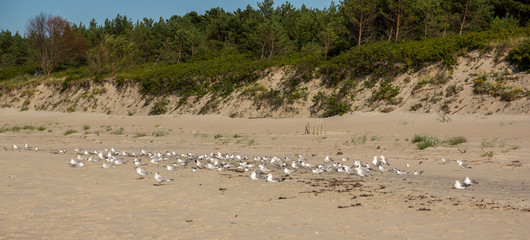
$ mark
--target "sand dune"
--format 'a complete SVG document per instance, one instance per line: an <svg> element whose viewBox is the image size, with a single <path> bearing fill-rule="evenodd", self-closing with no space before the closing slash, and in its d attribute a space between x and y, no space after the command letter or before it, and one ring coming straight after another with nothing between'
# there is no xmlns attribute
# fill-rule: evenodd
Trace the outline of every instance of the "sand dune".
<svg viewBox="0 0 530 240"><path fill-rule="evenodd" d="M441 122L437 115L400 113L360 113L325 119L234 119L218 116L122 116L85 113L21 112L11 109L0 109L0 126L4 129L0 136L0 239L308 239L527 239L530 234L530 193L529 189L530 117L525 115L469 115L451 116L451 122ZM174 171L168 171L162 166L177 161L176 156L157 166L150 164L144 167L151 172L157 171L174 180L156 187L152 174L141 181L133 168L132 157L123 157L128 163L112 169L102 169L101 162L85 162L85 167L71 168L67 162L77 155L75 148L91 151L111 148L137 154L143 149L152 152L203 153L218 152L248 156L273 156L295 158L300 154L313 164L322 164L326 155L339 162L342 157L349 157L348 165L357 160L367 163L375 156L385 155L390 163L387 169L397 168L410 172L424 170L423 175L383 173L375 171L367 178L335 172L314 174L309 170L299 170L280 183L250 180L250 172L200 170L192 172L193 163ZM420 151L411 141L415 134L423 134L441 139L459 136L465 137L468 142L454 146L443 144ZM455 180L463 180L467 175L480 183L463 190L451 189ZM304 134L306 124L322 128L322 135ZM25 143L39 147L41 151L12 149L13 144L23 147ZM463 170L456 163L457 158L464 161L472 168ZM277 177L285 175L281 170L268 165ZM441 162L442 156L452 161L445 164ZM58 153L63 147L67 153Z"/></svg>

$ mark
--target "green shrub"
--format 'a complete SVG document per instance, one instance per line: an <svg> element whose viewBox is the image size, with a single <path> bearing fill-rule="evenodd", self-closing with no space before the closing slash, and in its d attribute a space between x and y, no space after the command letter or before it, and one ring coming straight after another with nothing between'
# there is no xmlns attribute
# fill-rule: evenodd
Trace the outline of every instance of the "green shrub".
<svg viewBox="0 0 530 240"><path fill-rule="evenodd" d="M66 130L63 135L66 135L64 136L68 135L78 132L76 130L68 129L70 130Z"/></svg>
<svg viewBox="0 0 530 240"><path fill-rule="evenodd" d="M522 71L526 71L530 70L530 40L525 40L523 43L513 49L508 53L507 58L511 64L515 65Z"/></svg>
<svg viewBox="0 0 530 240"><path fill-rule="evenodd" d="M464 137L460 136L456 137L452 137L444 141L447 143L447 144L452 146L457 145L464 143L468 142L466 141L468 140Z"/></svg>
<svg viewBox="0 0 530 240"><path fill-rule="evenodd" d="M153 106L149 113L149 115L158 115L165 114L167 111L167 105L171 102L167 99L163 98L156 101Z"/></svg>

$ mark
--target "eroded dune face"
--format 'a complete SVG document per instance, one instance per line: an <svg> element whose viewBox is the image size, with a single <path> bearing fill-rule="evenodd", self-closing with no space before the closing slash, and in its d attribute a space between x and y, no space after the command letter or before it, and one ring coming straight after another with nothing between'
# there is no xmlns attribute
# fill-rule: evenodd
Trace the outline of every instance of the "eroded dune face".
<svg viewBox="0 0 530 240"><path fill-rule="evenodd" d="M257 235L264 238L321 238L348 239L353 236L368 238L524 238L530 234L527 226L530 195L527 186L529 168L528 151L530 147L530 118L526 115L493 114L449 115L450 120L444 122L438 114L385 113L356 113L332 118L250 119L230 118L216 115L196 116L185 115L132 116L75 112L64 113L3 108L0 112L0 176L2 180L0 202L1 235L9 239L57 238L68 239L79 237L117 239L124 238L251 238ZM284 181L271 183L264 178L251 179L251 173L263 164L274 177ZM346 166L350 169L362 168L372 175L363 177L340 170ZM464 185L466 176L478 182L463 189L453 189L456 179ZM420 139L434 140L434 145L419 150ZM156 172L172 181L159 183L153 178ZM150 174L139 177L135 162ZM318 126L319 131L305 132L307 125ZM72 168L71 159L84 165ZM460 160L471 168L462 168L456 160ZM297 171L288 175L283 172L296 167ZM102 168L103 162L115 167ZM456 137L465 138L454 145ZM381 172L373 163L386 169ZM177 166L170 171L168 166Z"/></svg>
<svg viewBox="0 0 530 240"><path fill-rule="evenodd" d="M199 98L193 96L183 99L177 96L152 97L141 94L141 86L137 84L128 84L117 86L114 79L107 79L101 82L82 81L64 90L60 79L50 80L42 79L31 84L2 92L0 99L2 106L25 110L70 112L88 112L125 115L176 114L212 114L240 118L253 118L274 117L279 118L302 117L314 117L332 115L335 105L327 105L324 100L318 101L320 95L329 97L336 93L340 87L334 88L323 85L320 77L300 84L296 93L286 92L285 83L295 71L287 67L270 69L269 74L249 85L244 85L222 99L211 92ZM528 114L530 110L529 95L530 75L524 72L519 72L505 61L498 61L494 53L484 54L473 52L458 58L458 63L450 70L438 64L428 66L418 71L398 75L391 82L390 89L383 88L381 84L385 79L364 78L344 93L348 96L342 100L348 108L345 112L400 112L454 114ZM386 92L394 89L395 93Z"/></svg>

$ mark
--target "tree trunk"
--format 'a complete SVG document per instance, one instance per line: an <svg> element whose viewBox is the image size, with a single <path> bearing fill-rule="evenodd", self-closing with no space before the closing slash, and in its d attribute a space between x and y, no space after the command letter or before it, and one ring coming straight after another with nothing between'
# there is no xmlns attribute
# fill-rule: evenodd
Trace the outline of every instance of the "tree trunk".
<svg viewBox="0 0 530 240"><path fill-rule="evenodd" d="M465 11L464 9L464 14L460 28L460 33L459 31L460 36L462 34L465 23L465 22L467 15L468 8L469 2L469 0L466 0Z"/></svg>
<svg viewBox="0 0 530 240"><path fill-rule="evenodd" d="M397 18L396 25L396 30L395 41L397 42L398 40L400 28L401 20L401 6L399 6Z"/></svg>
<svg viewBox="0 0 530 240"><path fill-rule="evenodd" d="M447 26L448 16L446 15L444 23L443 34L443 38L445 38L447 29Z"/></svg>
<svg viewBox="0 0 530 240"><path fill-rule="evenodd" d="M361 16L359 20L359 24L358 39L358 46L360 46L362 41L362 32L364 23L363 20L362 13Z"/></svg>
<svg viewBox="0 0 530 240"><path fill-rule="evenodd" d="M271 47L269 57L269 59L272 58L274 49L274 35L272 35L270 41L271 39Z"/></svg>
<svg viewBox="0 0 530 240"><path fill-rule="evenodd" d="M266 43L265 37L262 41L261 55L260 59L263 59L265 51L265 47Z"/></svg>
<svg viewBox="0 0 530 240"><path fill-rule="evenodd" d="M179 45L178 55L177 64L180 62L182 49L182 41Z"/></svg>

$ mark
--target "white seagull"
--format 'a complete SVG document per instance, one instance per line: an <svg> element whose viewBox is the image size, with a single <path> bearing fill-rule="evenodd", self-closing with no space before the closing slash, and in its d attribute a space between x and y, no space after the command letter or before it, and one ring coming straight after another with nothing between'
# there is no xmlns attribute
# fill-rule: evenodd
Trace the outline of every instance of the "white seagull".
<svg viewBox="0 0 530 240"><path fill-rule="evenodd" d="M462 168L472 168L467 165L467 164L460 160L457 160L458 165Z"/></svg>
<svg viewBox="0 0 530 240"><path fill-rule="evenodd" d="M271 172L271 170L265 167L265 166L261 164L260 163L259 168L262 172Z"/></svg>
<svg viewBox="0 0 530 240"><path fill-rule="evenodd" d="M293 169L289 169L285 167L284 169L284 173L288 175L289 175L295 172L297 170Z"/></svg>
<svg viewBox="0 0 530 240"><path fill-rule="evenodd" d="M19 146L15 145L12 146L14 150L20 150Z"/></svg>
<svg viewBox="0 0 530 240"><path fill-rule="evenodd" d="M252 180L256 180L265 179L265 178L261 173L261 171L257 170L253 170L253 172L252 172L250 177Z"/></svg>
<svg viewBox="0 0 530 240"><path fill-rule="evenodd" d="M464 180L464 183L468 185L478 184L478 182L474 180L469 178L470 177L466 177Z"/></svg>
<svg viewBox="0 0 530 240"><path fill-rule="evenodd" d="M111 164L112 163L107 163L103 162L102 164L102 168L108 169L111 168L115 168L115 165Z"/></svg>
<svg viewBox="0 0 530 240"><path fill-rule="evenodd" d="M469 185L465 183L462 184L460 181L456 180L454 185L453 188L454 189L467 189L465 188L469 187Z"/></svg>
<svg viewBox="0 0 530 240"><path fill-rule="evenodd" d="M267 178L267 182L282 182L283 180L279 178L274 178L272 174L270 173L269 173Z"/></svg>
<svg viewBox="0 0 530 240"><path fill-rule="evenodd" d="M152 174L151 173L143 169L140 168L142 167L136 167L136 172L140 175L139 179L143 179L146 175Z"/></svg>
<svg viewBox="0 0 530 240"><path fill-rule="evenodd" d="M155 172L155 179L158 183L158 187L159 186L163 183L162 182L168 181L167 182L174 180L172 179L171 179L164 177L157 172Z"/></svg>

